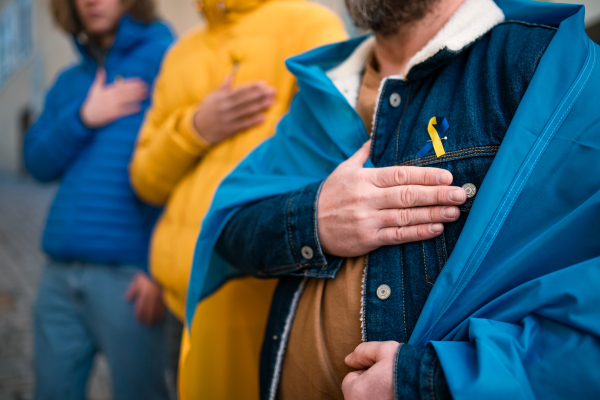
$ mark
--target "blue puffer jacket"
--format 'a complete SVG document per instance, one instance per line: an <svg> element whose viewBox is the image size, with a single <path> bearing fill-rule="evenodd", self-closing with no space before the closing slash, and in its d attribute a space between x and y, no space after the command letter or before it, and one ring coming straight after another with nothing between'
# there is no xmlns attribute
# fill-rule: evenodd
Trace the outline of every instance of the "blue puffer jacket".
<svg viewBox="0 0 600 400"><path fill-rule="evenodd" d="M43 237L43 249L51 258L61 261L75 261L108 264L128 264L146 268L148 246L151 230L160 210L150 208L137 199L128 179L128 164L145 111L150 104L149 98L143 102L141 111L98 129L88 129L80 119L79 110L95 77L97 64L87 53L81 44L75 41L78 50L82 56L82 62L62 72L47 95L43 113L26 135L24 146L24 159L26 167L36 179L46 182L60 179L60 186L50 211ZM112 82L118 75L125 78L140 77L150 86L158 73L162 58L173 39L170 29L161 22L145 24L126 16L121 21L118 28L115 43L109 51L105 63L107 82Z"/></svg>

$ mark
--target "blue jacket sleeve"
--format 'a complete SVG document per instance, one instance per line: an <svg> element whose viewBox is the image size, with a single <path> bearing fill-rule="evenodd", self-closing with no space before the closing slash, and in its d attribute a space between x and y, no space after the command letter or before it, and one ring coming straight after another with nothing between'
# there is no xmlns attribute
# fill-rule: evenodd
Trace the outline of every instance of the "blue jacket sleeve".
<svg viewBox="0 0 600 400"><path fill-rule="evenodd" d="M287 275L305 276L321 278L334 277L341 264L342 259L326 256L322 252L317 235L316 206L322 183L318 182L298 190L247 205L235 214L225 227L218 240L215 249L220 256L245 274L266 278Z"/></svg>
<svg viewBox="0 0 600 400"><path fill-rule="evenodd" d="M427 399L448 400L452 399L444 374L435 350L431 344L424 346L417 346L406 344L402 344L397 350L394 372L394 391L396 399Z"/></svg>
<svg viewBox="0 0 600 400"><path fill-rule="evenodd" d="M60 79L49 92L46 98L45 107L41 115L33 126L29 130L25 137L23 150L25 166L34 178L45 182L59 179L66 168L81 150L90 143L94 131L83 124L79 114L82 101L78 101L63 109L57 105L57 95Z"/></svg>

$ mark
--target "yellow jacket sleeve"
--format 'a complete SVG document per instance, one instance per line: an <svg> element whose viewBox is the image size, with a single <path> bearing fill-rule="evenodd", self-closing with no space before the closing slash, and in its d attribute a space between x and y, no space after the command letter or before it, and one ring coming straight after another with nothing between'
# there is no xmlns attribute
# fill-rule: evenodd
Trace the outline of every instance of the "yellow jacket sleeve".
<svg viewBox="0 0 600 400"><path fill-rule="evenodd" d="M169 82L179 76L175 70L177 66L171 56L167 56L157 82L153 97L153 105L147 114L139 135L137 145L130 164L130 178L132 186L138 195L145 201L158 205L165 204L170 194L179 181L197 162L208 150L210 146L195 130L191 121L198 104L191 104L181 107L181 102L173 98L173 85L181 86L180 82Z"/></svg>

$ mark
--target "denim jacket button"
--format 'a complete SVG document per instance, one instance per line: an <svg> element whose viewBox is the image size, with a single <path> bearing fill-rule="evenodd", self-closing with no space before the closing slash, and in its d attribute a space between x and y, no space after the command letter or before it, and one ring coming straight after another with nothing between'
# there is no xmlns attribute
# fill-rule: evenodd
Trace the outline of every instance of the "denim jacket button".
<svg viewBox="0 0 600 400"><path fill-rule="evenodd" d="M377 297L381 300L385 300L389 298L391 294L391 289L388 285L384 284L383 284L379 286L377 290Z"/></svg>
<svg viewBox="0 0 600 400"><path fill-rule="evenodd" d="M465 190L466 194L469 199L474 197L477 191L476 187L474 184L470 183L466 183L466 184L462 186L462 189Z"/></svg>
<svg viewBox="0 0 600 400"><path fill-rule="evenodd" d="M302 246L301 252L302 256L306 259L309 260L313 259L314 255L314 252L312 248L308 246L304 246L303 248Z"/></svg>
<svg viewBox="0 0 600 400"><path fill-rule="evenodd" d="M397 92L396 94L395 92L390 95L389 100L390 105L394 108L396 108L400 105L401 101L401 97Z"/></svg>

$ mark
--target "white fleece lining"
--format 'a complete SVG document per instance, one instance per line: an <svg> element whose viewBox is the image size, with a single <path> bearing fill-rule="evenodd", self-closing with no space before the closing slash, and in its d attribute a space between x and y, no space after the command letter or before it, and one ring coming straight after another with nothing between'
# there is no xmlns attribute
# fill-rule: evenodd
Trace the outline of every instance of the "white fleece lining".
<svg viewBox="0 0 600 400"><path fill-rule="evenodd" d="M357 100L362 78L362 73L367 63L372 55L375 44L375 37L372 36L365 39L353 52L348 58L336 67L326 72L326 74L336 87L344 96L352 107L356 109Z"/></svg>
<svg viewBox="0 0 600 400"><path fill-rule="evenodd" d="M482 36L505 19L503 12L492 0L465 0L464 2L428 44L410 59L404 73L387 77L382 82L381 89L383 82L390 79L403 80L414 66L423 62L445 48L451 51L458 51L470 44ZM373 53L376 39L372 36L363 41L346 60L339 65L326 72L326 74L351 105L355 109L362 75L367 62Z"/></svg>
<svg viewBox="0 0 600 400"><path fill-rule="evenodd" d="M275 368L272 378L269 396L269 400L275 400L279 383L285 350L298 304L301 296L305 288L308 279L306 276L300 284L294 295L286 321L277 354Z"/></svg>

